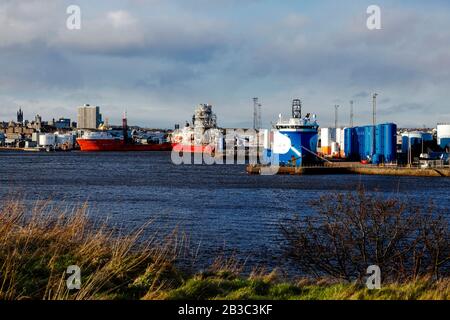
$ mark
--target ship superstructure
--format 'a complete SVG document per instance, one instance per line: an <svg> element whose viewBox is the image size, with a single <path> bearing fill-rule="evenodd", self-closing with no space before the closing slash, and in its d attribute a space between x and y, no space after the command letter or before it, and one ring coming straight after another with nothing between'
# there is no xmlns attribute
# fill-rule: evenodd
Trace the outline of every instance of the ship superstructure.
<svg viewBox="0 0 450 320"><path fill-rule="evenodd" d="M308 113L302 118L302 102L298 99L294 99L292 105L292 117L288 119L283 119L281 113L272 133L271 152L279 156L279 164L284 165L301 166L317 162L317 157L316 153L318 140L318 130L319 126L316 120L316 116Z"/></svg>
<svg viewBox="0 0 450 320"><path fill-rule="evenodd" d="M172 134L171 139L174 149L186 152L202 152L206 150L213 152L216 148L221 138L221 131L217 126L217 118L215 114L212 110L212 105L208 104L199 104L195 110L192 119L192 123L186 122L186 125L181 129L175 130Z"/></svg>

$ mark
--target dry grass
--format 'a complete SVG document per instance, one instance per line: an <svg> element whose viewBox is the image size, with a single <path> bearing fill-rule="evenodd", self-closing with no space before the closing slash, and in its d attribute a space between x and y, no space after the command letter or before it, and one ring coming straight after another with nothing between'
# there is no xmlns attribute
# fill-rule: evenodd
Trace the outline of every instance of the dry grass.
<svg viewBox="0 0 450 320"><path fill-rule="evenodd" d="M4 202L0 210L0 299L90 299L135 298L145 295L154 296L159 290L169 288L178 278L172 264L177 254L177 235L173 234L164 240L164 245L160 244L155 237L142 242L137 241L141 237L145 226L127 235L123 235L107 227L106 223L94 226L88 217L86 205L69 210L53 206L50 202L37 202L32 209L27 208L19 199ZM80 290L68 290L66 284L66 270L69 265L76 265L81 268L82 285Z"/></svg>

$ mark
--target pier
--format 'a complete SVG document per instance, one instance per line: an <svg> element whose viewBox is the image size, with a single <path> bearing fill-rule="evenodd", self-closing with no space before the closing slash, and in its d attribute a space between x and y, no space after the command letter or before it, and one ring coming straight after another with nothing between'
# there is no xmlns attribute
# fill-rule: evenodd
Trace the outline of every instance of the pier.
<svg viewBox="0 0 450 320"><path fill-rule="evenodd" d="M287 167L280 167L277 174L292 175L333 175L348 174L371 175L396 176L430 177L450 177L450 167L429 168L411 167L387 166L358 165L352 164L338 163L340 164L328 164L323 166ZM260 174L262 166L260 165L248 165L246 170L250 174L256 175Z"/></svg>

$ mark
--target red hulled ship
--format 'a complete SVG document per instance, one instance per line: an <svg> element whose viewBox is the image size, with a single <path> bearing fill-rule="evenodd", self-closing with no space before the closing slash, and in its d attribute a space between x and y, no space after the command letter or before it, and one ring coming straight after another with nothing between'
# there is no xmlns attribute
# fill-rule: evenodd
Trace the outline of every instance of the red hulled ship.
<svg viewBox="0 0 450 320"><path fill-rule="evenodd" d="M128 127L126 117L123 120L123 126L122 135L118 136L109 131L93 131L87 132L81 137L76 139L81 151L87 151L91 152L96 151L118 151L116 152L125 151L168 151L172 150L172 144L168 142L155 141L151 139L147 139L144 144L141 139L139 141L128 136Z"/></svg>

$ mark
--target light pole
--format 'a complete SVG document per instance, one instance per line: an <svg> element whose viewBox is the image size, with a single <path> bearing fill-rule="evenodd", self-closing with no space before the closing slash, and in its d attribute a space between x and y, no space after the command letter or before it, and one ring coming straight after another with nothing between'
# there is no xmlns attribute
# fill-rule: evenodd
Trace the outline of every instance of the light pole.
<svg viewBox="0 0 450 320"><path fill-rule="evenodd" d="M372 104L373 112L373 129L372 150L372 158L376 152L376 136L375 138L376 132L376 100L378 95L379 94L375 93L373 95L373 102L372 100L373 106Z"/></svg>
<svg viewBox="0 0 450 320"><path fill-rule="evenodd" d="M411 137L409 132L408 134L408 161L409 167L412 167L412 156L411 141Z"/></svg>
<svg viewBox="0 0 450 320"><path fill-rule="evenodd" d="M339 128L338 127L338 110L340 106L339 105L335 105L335 129Z"/></svg>
<svg viewBox="0 0 450 320"><path fill-rule="evenodd" d="M352 99L350 102L350 128L353 128L354 123L353 119L354 121L354 112L353 105L354 107L354 102Z"/></svg>
<svg viewBox="0 0 450 320"><path fill-rule="evenodd" d="M373 124L375 127L376 123L376 100L378 95L379 94L375 93L373 95L373 107L372 105L373 109Z"/></svg>

